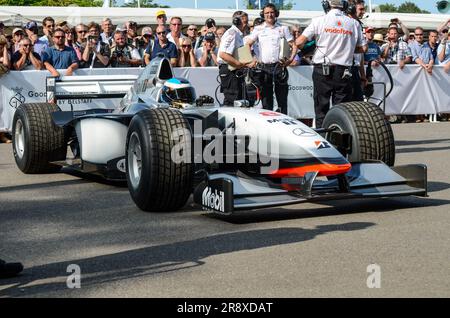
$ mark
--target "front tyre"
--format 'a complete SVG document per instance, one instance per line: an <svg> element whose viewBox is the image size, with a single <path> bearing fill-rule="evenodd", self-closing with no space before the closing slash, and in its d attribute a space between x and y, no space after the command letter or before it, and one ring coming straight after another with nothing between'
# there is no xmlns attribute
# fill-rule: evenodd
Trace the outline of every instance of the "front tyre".
<svg viewBox="0 0 450 318"><path fill-rule="evenodd" d="M350 152L348 154L348 160L351 162L359 162L367 160L379 160L384 162L389 166L393 166L395 162L395 142L393 132L390 124L386 119L382 110L376 104L365 102L350 102L336 105L331 108L324 119L323 128L335 128L338 130L349 133L352 137L352 143Z"/></svg>
<svg viewBox="0 0 450 318"><path fill-rule="evenodd" d="M19 169L27 174L55 172L59 171L62 167L51 163L53 161L66 160L67 146L65 142L64 129L55 125L51 115L52 113L60 110L57 105L49 103L31 103L20 105L15 112L13 119L12 136L13 151L16 163Z"/></svg>
<svg viewBox="0 0 450 318"><path fill-rule="evenodd" d="M159 212L176 211L184 206L192 191L193 173L193 167L190 161L190 157L183 161L174 160L174 148L179 156L190 154L191 136L188 122L178 110L166 108L141 111L134 116L130 124L127 136L126 151L126 176L130 193L137 206L144 211Z"/></svg>

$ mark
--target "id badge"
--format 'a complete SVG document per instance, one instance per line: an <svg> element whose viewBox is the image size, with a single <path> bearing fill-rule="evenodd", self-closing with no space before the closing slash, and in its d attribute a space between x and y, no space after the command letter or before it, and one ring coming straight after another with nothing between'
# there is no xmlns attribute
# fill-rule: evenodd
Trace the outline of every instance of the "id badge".
<svg viewBox="0 0 450 318"><path fill-rule="evenodd" d="M322 64L322 69L324 77L325 76L329 76L330 74L330 68L329 64Z"/></svg>

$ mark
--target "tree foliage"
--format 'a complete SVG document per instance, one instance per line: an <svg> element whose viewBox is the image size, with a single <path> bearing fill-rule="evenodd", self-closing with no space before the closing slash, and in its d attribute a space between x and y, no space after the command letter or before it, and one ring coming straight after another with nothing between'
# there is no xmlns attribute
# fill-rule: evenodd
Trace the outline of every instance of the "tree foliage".
<svg viewBox="0 0 450 318"><path fill-rule="evenodd" d="M252 0L247 0L243 2L246 9L250 10L254 9L258 9L258 1ZM292 10L295 3L290 0L289 1L278 8L280 10Z"/></svg>
<svg viewBox="0 0 450 318"><path fill-rule="evenodd" d="M70 5L76 5L80 7L101 7L103 4L103 0L0 0L0 5L9 6L55 6L66 7ZM166 8L170 6L160 5L156 3L153 3L153 0L141 0L140 6L144 8L162 7ZM138 1L134 0L130 2L123 5L125 7L137 7ZM117 7L117 1L112 0L112 4Z"/></svg>
<svg viewBox="0 0 450 318"><path fill-rule="evenodd" d="M379 8L381 12L389 12L408 13L430 13L429 11L423 10L418 7L415 3L408 1L406 1L399 6L397 7L396 5L387 3L379 5Z"/></svg>
<svg viewBox="0 0 450 318"><path fill-rule="evenodd" d="M168 8L171 6L162 5L155 3L153 3L153 0L141 0L140 3L140 7L143 8L157 8L159 7L164 8ZM125 3L121 6L126 7L138 7L138 0L132 0L132 1Z"/></svg>

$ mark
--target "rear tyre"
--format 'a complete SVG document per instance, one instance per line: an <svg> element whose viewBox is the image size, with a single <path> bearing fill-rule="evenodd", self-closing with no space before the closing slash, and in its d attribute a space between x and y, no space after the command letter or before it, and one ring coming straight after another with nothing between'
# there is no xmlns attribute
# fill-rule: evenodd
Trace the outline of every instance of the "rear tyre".
<svg viewBox="0 0 450 318"><path fill-rule="evenodd" d="M336 105L331 108L324 119L323 128L332 128L336 127L338 130L350 133L352 137L352 146L347 158L351 162L358 162L368 160L379 160L385 162L388 166L393 166L395 162L395 142L393 132L390 123L387 121L383 112L379 107L372 103L364 102L350 102Z"/></svg>
<svg viewBox="0 0 450 318"><path fill-rule="evenodd" d="M21 171L28 174L56 172L60 170L61 166L50 163L54 161L66 160L67 146L65 142L64 129L55 125L50 114L60 110L57 105L49 103L32 103L28 104L21 104L14 113L12 132L13 151L16 163Z"/></svg>
<svg viewBox="0 0 450 318"><path fill-rule="evenodd" d="M141 111L134 116L130 124L127 136L126 151L126 176L130 193L137 206L144 211L153 212L159 212L176 211L184 206L192 191L193 175L193 166L189 158L181 162L174 159L190 154L191 146L191 135L188 122L178 110L166 108L162 109L154 109Z"/></svg>

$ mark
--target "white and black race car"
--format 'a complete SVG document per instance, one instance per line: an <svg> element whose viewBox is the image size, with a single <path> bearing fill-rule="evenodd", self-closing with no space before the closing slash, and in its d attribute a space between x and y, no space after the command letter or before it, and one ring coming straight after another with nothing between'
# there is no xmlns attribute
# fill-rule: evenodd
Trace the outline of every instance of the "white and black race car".
<svg viewBox="0 0 450 318"><path fill-rule="evenodd" d="M174 211L182 208L192 193L196 203L213 212L229 215L234 211L334 199L368 198L410 195L427 196L427 167L421 164L394 167L395 155L394 137L389 123L379 107L371 103L355 102L334 105L326 116L323 129L315 130L284 114L240 105L235 107L221 107L214 105L212 99L204 96L196 98L195 91L188 81L175 78L168 59L156 58L135 80L131 77L87 77L47 78L47 103L23 104L16 111L13 122L13 149L17 166L25 173L43 173L57 171L66 164L83 172L99 174L108 179L126 179L131 196L138 207L145 211ZM55 101L63 99L70 100L81 96L92 98L122 98L120 108L61 111Z"/></svg>

